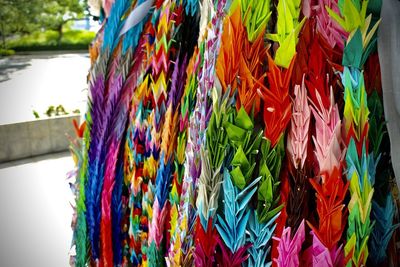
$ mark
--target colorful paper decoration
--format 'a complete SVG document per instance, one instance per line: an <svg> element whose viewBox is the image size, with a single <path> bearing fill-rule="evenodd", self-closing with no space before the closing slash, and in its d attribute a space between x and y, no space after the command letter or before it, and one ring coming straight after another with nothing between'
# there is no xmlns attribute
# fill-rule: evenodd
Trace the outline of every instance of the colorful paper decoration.
<svg viewBox="0 0 400 267"><path fill-rule="evenodd" d="M75 181L70 184L76 198L73 221L73 247L76 253L72 255L71 263L76 266L355 266L398 264L389 243L398 224L394 223L396 210L391 192L392 172L388 138L382 104L378 56L376 50L376 34L380 21L378 0L283 0L276 1L249 0L102 0L101 27L90 48L92 66L89 73L89 92L88 109L82 126L75 122L77 137L71 140L71 151L76 164Z"/></svg>

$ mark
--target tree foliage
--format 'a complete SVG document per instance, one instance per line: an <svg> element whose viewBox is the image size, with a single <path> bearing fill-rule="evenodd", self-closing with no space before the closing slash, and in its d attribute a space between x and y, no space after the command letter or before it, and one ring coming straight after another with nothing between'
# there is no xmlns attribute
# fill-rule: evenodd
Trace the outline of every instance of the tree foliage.
<svg viewBox="0 0 400 267"><path fill-rule="evenodd" d="M38 17L40 10L40 5L38 0L0 0L0 33L2 40L2 46L5 47L6 38L17 33L23 34L31 32L36 29L39 22Z"/></svg>
<svg viewBox="0 0 400 267"><path fill-rule="evenodd" d="M0 0L0 35L2 39L3 48L6 44L6 41L10 36L28 34L36 30L50 29L59 31L59 40L61 40L63 27L68 21L82 19L87 15L87 0Z"/></svg>
<svg viewBox="0 0 400 267"><path fill-rule="evenodd" d="M40 17L41 22L44 28L52 29L57 30L61 27L67 22L71 20L75 20L84 18L85 14L85 10L87 9L87 1L75 0L42 0L43 10Z"/></svg>

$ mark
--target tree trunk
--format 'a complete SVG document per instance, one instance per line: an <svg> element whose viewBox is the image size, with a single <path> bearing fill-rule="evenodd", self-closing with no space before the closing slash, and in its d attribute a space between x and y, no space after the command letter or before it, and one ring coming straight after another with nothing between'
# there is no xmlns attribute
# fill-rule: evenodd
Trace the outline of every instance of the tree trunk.
<svg viewBox="0 0 400 267"><path fill-rule="evenodd" d="M65 24L61 23L57 28L58 36L57 41L57 45L59 46L61 45L61 41L63 36L63 25Z"/></svg>
<svg viewBox="0 0 400 267"><path fill-rule="evenodd" d="M4 22L2 22L1 25L1 30L2 44L2 48L5 49L6 49L6 38L5 31Z"/></svg>
<svg viewBox="0 0 400 267"><path fill-rule="evenodd" d="M6 42L6 38L4 34L2 32L2 48L5 49L7 48Z"/></svg>

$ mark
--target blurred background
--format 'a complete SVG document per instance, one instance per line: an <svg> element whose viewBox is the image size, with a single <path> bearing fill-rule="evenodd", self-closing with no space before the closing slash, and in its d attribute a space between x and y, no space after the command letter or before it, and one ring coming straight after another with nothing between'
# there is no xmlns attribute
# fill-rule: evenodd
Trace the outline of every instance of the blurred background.
<svg viewBox="0 0 400 267"><path fill-rule="evenodd" d="M45 117L54 113L60 114L69 113L78 113L86 106L81 104L84 99L81 95L86 95L86 75L90 64L87 53L89 45L100 25L91 14L86 0L0 0L0 36L1 43L0 54L1 58L0 65L0 92L2 97L0 104L0 124L19 122L26 120Z"/></svg>
<svg viewBox="0 0 400 267"><path fill-rule="evenodd" d="M98 21L99 13L89 7L88 0L0 0L0 196L0 266L69 266L69 253L72 234L70 225L73 208L70 203L72 199L68 177L73 176L74 163L69 152L70 142L74 140L80 119L85 112L87 103L87 76L90 65L88 48L100 26ZM94 7L99 1L90 1Z"/></svg>

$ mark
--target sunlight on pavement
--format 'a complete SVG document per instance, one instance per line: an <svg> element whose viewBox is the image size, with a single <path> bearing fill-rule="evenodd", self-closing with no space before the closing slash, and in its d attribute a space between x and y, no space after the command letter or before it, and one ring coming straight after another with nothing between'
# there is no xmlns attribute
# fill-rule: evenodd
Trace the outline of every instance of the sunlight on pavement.
<svg viewBox="0 0 400 267"><path fill-rule="evenodd" d="M72 209L69 203L73 197L66 179L66 174L73 169L73 161L68 152L31 159L27 162L9 163L0 165L0 239L8 242L0 242L0 258L2 267L15 266L69 266L69 252L72 234L71 226Z"/></svg>
<svg viewBox="0 0 400 267"><path fill-rule="evenodd" d="M54 54L37 53L30 55L19 55L3 59L0 63L0 125L30 120L34 120L33 110L37 111L42 119L47 117L44 113L50 105L56 106L62 105L70 112L76 109L80 109L81 113L85 112L87 95L87 76L90 65L88 54L84 53Z"/></svg>

